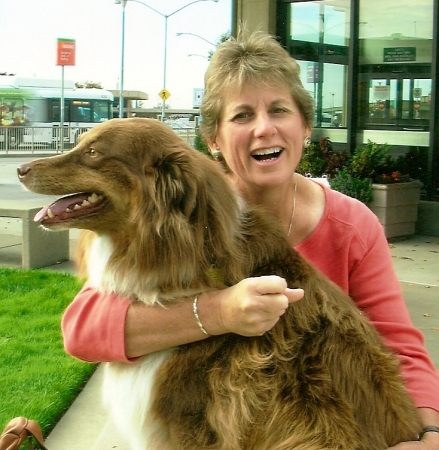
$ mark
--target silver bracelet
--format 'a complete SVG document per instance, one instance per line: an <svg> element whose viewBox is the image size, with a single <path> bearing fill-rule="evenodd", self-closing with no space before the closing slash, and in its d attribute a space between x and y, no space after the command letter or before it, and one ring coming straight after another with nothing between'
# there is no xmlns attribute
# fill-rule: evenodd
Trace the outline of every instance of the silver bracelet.
<svg viewBox="0 0 439 450"><path fill-rule="evenodd" d="M431 432L439 433L439 427L435 426L428 426L424 428L423 428L421 432L420 432L418 436L418 440L420 441L424 435L425 434Z"/></svg>
<svg viewBox="0 0 439 450"><path fill-rule="evenodd" d="M210 336L210 335L205 329L199 317L198 310L198 295L196 295L193 302L193 312L198 325L200 329L205 335Z"/></svg>

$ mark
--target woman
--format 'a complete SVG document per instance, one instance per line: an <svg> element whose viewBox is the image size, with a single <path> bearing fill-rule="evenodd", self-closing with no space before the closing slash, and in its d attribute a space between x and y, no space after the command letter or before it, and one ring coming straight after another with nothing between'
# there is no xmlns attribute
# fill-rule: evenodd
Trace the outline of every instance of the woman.
<svg viewBox="0 0 439 450"><path fill-rule="evenodd" d="M224 165L229 176L246 201L260 205L277 218L287 234L292 246L350 295L356 303L370 318L387 343L400 356L407 387L414 399L423 423L429 430L422 435L421 442L400 443L393 449L439 449L439 395L439 378L425 350L421 333L412 326L393 267L386 239L377 218L362 204L316 183L295 173L304 147L309 144L313 115L312 99L300 82L298 65L276 41L263 33L257 33L221 44L213 56L205 78L205 91L202 109L202 131L212 153ZM110 294L103 294L85 286L65 313L63 327L66 350L74 356L89 361L129 361L144 354L230 332L247 336L260 335L273 327L290 302L300 301L303 291L287 289L285 281L275 275L244 280L228 289L199 295L194 317L193 299L186 299L168 309L147 306Z"/></svg>

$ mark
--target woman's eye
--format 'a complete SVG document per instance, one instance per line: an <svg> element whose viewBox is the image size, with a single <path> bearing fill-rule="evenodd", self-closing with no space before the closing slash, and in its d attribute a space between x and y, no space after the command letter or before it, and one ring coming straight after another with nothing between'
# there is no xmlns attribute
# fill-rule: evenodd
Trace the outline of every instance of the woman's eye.
<svg viewBox="0 0 439 450"><path fill-rule="evenodd" d="M242 121L247 119L251 117L251 113L246 111L247 112L242 112L237 114L233 117L233 121Z"/></svg>
<svg viewBox="0 0 439 450"><path fill-rule="evenodd" d="M284 108L278 107L274 108L272 110L273 115L274 114L281 114L285 112L286 112Z"/></svg>

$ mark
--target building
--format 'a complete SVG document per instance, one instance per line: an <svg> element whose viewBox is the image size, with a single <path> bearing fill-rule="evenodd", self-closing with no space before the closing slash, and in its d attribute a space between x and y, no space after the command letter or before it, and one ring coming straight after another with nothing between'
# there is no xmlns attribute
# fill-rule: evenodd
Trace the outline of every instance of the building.
<svg viewBox="0 0 439 450"><path fill-rule="evenodd" d="M161 119L162 112L161 108L143 108L143 100L148 100L150 96L146 93L141 91L123 90L124 104L124 110L123 117L137 117ZM193 128L198 123L199 109L195 107L191 109L185 109L181 108L177 109L166 109L166 117L171 120L183 119L191 122ZM113 108L113 117L115 118L119 117L120 91L113 90L109 91L114 95ZM194 89L194 104L196 100L196 97L202 97L203 89Z"/></svg>
<svg viewBox="0 0 439 450"><path fill-rule="evenodd" d="M249 30L263 30L275 35L300 65L303 84L314 97L316 108L313 140L327 135L332 141L335 148L351 150L368 140L392 145L396 154L404 152L416 146L425 156L426 178L435 196L439 191L439 111L438 42L439 0L334 0L233 0L233 34L237 33L239 23L245 23Z"/></svg>
<svg viewBox="0 0 439 450"><path fill-rule="evenodd" d="M124 90L122 94L124 101L124 106L123 117L132 117L139 108L139 102L150 99L147 93L140 91ZM114 95L113 108L113 115L115 118L120 116L119 113L120 96L121 92L118 90L113 90L109 91Z"/></svg>

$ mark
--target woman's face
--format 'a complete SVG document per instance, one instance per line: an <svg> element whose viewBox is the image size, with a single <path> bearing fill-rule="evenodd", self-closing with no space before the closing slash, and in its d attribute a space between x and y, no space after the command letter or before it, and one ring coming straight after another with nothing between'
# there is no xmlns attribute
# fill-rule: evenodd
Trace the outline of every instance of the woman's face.
<svg viewBox="0 0 439 450"><path fill-rule="evenodd" d="M236 90L231 90L227 92L223 100L223 105L216 138L210 148L220 150L229 167L238 186L243 188L260 187L269 188L291 181L294 172L301 158L304 138L311 133L303 121L302 116L287 87L277 88L264 86L255 88L249 87L240 92Z"/></svg>

